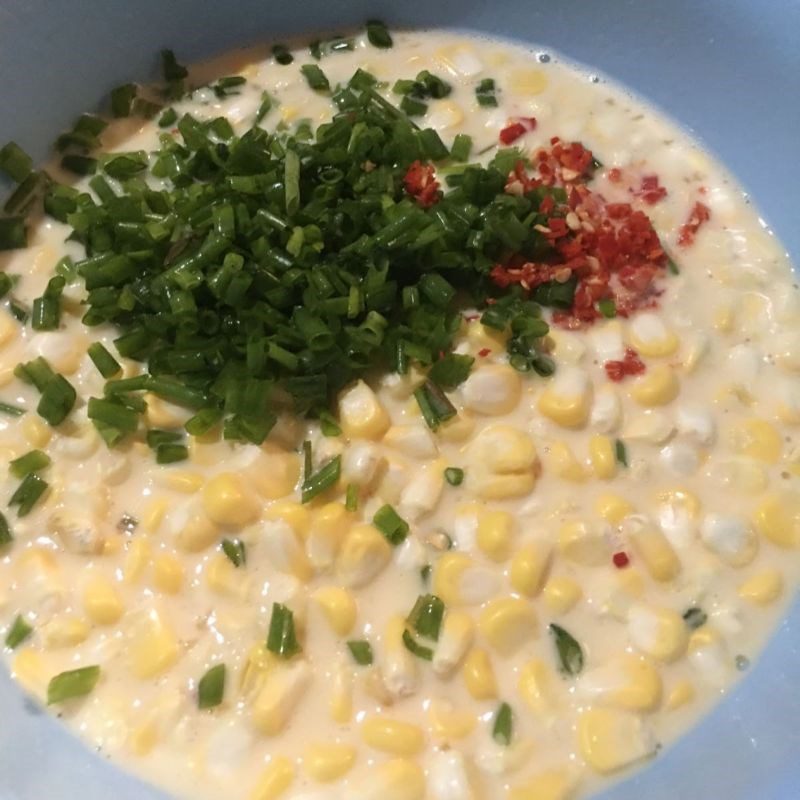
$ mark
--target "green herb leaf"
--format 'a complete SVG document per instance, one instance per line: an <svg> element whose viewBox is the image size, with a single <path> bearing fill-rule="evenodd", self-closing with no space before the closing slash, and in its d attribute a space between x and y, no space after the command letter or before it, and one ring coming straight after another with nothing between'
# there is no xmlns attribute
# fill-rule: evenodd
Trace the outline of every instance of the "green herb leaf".
<svg viewBox="0 0 800 800"><path fill-rule="evenodd" d="M353 640L347 642L347 646L355 662L361 666L367 666L373 664L373 652L370 643L365 640Z"/></svg>
<svg viewBox="0 0 800 800"><path fill-rule="evenodd" d="M492 737L496 743L502 746L510 746L513 732L513 716L511 707L508 703L504 702L498 707L494 717L492 732Z"/></svg>
<svg viewBox="0 0 800 800"><path fill-rule="evenodd" d="M15 619L6 636L5 641L5 646L12 650L22 644L33 633L33 629L20 614Z"/></svg>
<svg viewBox="0 0 800 800"><path fill-rule="evenodd" d="M63 672L50 679L47 690L47 705L61 703L71 699L87 696L95 687L100 677L100 666L89 666Z"/></svg>
<svg viewBox="0 0 800 800"><path fill-rule="evenodd" d="M451 353L441 358L433 364L428 376L431 381L442 389L448 391L455 389L468 378L475 359L470 356Z"/></svg>
<svg viewBox="0 0 800 800"><path fill-rule="evenodd" d="M267 640L266 646L269 651L283 658L288 659L301 652L301 648L296 637L293 613L287 606L279 603L273 603L271 620Z"/></svg>
<svg viewBox="0 0 800 800"><path fill-rule="evenodd" d="M407 619L408 623L419 635L434 641L438 641L445 609L443 601L435 595L431 594L419 596Z"/></svg>
<svg viewBox="0 0 800 800"><path fill-rule="evenodd" d="M611 319L616 317L616 302L612 299L600 299L597 304L598 309L604 318Z"/></svg>
<svg viewBox="0 0 800 800"><path fill-rule="evenodd" d="M615 453L616 461L625 467L629 466L627 450L625 443L618 438L615 442Z"/></svg>
<svg viewBox="0 0 800 800"><path fill-rule="evenodd" d="M203 676L198 683L198 709L203 710L213 708L221 704L224 694L226 679L226 667L224 663L220 663L210 668Z"/></svg>
<svg viewBox="0 0 800 800"><path fill-rule="evenodd" d="M2 548L13 541L13 537L6 518L1 512L0 515L0 548Z"/></svg>
<svg viewBox="0 0 800 800"><path fill-rule="evenodd" d="M549 629L554 638L561 671L570 676L576 676L582 671L584 663L584 656L582 648L575 638L567 631L562 627L555 624L550 624Z"/></svg>
<svg viewBox="0 0 800 800"><path fill-rule="evenodd" d="M320 415L320 428L324 436L329 437L336 437L342 435L342 430L334 416L328 412L323 411Z"/></svg>
<svg viewBox="0 0 800 800"><path fill-rule="evenodd" d="M221 549L226 556L236 568L246 565L246 545L240 540L224 539L221 544Z"/></svg>
<svg viewBox="0 0 800 800"><path fill-rule="evenodd" d="M393 40L385 24L378 20L369 20L366 24L366 28L368 40L374 47L384 49L393 47Z"/></svg>

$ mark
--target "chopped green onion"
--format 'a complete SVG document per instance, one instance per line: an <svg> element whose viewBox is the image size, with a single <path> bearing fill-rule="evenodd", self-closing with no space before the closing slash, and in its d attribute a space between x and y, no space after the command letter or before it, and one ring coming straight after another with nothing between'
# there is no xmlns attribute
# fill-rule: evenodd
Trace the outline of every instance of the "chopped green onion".
<svg viewBox="0 0 800 800"><path fill-rule="evenodd" d="M466 380L474 363L474 357L454 353L450 353L436 361L429 372L428 377L435 385L445 390L453 390Z"/></svg>
<svg viewBox="0 0 800 800"><path fill-rule="evenodd" d="M483 107L498 107L498 102L496 92L497 91L494 79L490 78L486 78L481 80L475 89L476 98L479 105Z"/></svg>
<svg viewBox="0 0 800 800"><path fill-rule="evenodd" d="M196 437L201 436L209 432L213 427L219 423L223 416L222 410L214 408L206 408L199 411L187 421L184 427L189 434Z"/></svg>
<svg viewBox="0 0 800 800"><path fill-rule="evenodd" d="M385 49L393 47L393 40L386 26L382 21L376 20L369 20L366 24L367 37L370 44L376 48Z"/></svg>
<svg viewBox="0 0 800 800"><path fill-rule="evenodd" d="M137 85L130 83L116 87L111 93L111 105L112 115L117 118L126 117L130 116L134 101L137 95Z"/></svg>
<svg viewBox="0 0 800 800"><path fill-rule="evenodd" d="M283 65L289 65L294 61L294 57L285 45L281 44L275 44L272 48L272 54L278 64Z"/></svg>
<svg viewBox="0 0 800 800"><path fill-rule="evenodd" d="M288 607L279 603L273 603L272 613L266 646L269 651L283 658L288 659L302 651L296 637L293 613Z"/></svg>
<svg viewBox="0 0 800 800"><path fill-rule="evenodd" d="M577 675L582 671L584 663L584 656L582 648L575 638L561 626L554 624L550 624L549 629L554 638L561 671L568 675L573 676Z"/></svg>
<svg viewBox="0 0 800 800"><path fill-rule="evenodd" d="M373 652L370 643L365 640L353 640L347 642L347 646L355 662L361 666L367 666L373 664Z"/></svg>
<svg viewBox="0 0 800 800"><path fill-rule="evenodd" d="M228 76L219 79L211 87L215 94L219 98L224 98L237 93L236 89L246 83L246 78L243 76Z"/></svg>
<svg viewBox="0 0 800 800"><path fill-rule="evenodd" d="M626 467L629 466L627 450L625 443L618 438L615 442L615 453L616 461Z"/></svg>
<svg viewBox="0 0 800 800"><path fill-rule="evenodd" d="M616 318L616 305L614 300L609 298L605 299L601 299L597 304L598 309L603 316L608 319Z"/></svg>
<svg viewBox="0 0 800 800"><path fill-rule="evenodd" d="M33 450L11 461L9 469L11 475L19 479L23 479L28 475L39 471L47 467L51 464L51 460L47 454L40 450Z"/></svg>
<svg viewBox="0 0 800 800"><path fill-rule="evenodd" d="M35 299L33 303L31 325L34 330L54 330L58 328L60 320L60 299L66 282L64 277L57 275L50 279L42 296Z"/></svg>
<svg viewBox="0 0 800 800"><path fill-rule="evenodd" d="M667 265L669 273L676 276L680 274L680 270L676 263L672 258L668 256L667 259Z"/></svg>
<svg viewBox="0 0 800 800"><path fill-rule="evenodd" d="M77 175L85 176L94 174L97 169L97 159L87 156L71 153L63 156L60 163L62 168Z"/></svg>
<svg viewBox="0 0 800 800"><path fill-rule="evenodd" d="M398 545L402 543L408 535L409 529L408 523L400 517L391 505L386 504L377 510L372 520L373 524L387 539L393 545Z"/></svg>
<svg viewBox="0 0 800 800"><path fill-rule="evenodd" d="M408 629L405 629L402 636L402 639L405 646L412 654L424 660L432 661L433 657L433 650L426 646L419 644Z"/></svg>
<svg viewBox="0 0 800 800"><path fill-rule="evenodd" d="M511 706L507 703L503 701L495 713L492 731L492 737L496 743L502 746L509 746L512 740L513 726L513 716Z"/></svg>
<svg viewBox="0 0 800 800"><path fill-rule="evenodd" d="M155 450L160 446L166 444L171 444L179 442L182 437L180 433L173 431L154 429L149 429L146 434L146 443L151 449Z"/></svg>
<svg viewBox="0 0 800 800"><path fill-rule="evenodd" d="M456 135L450 151L451 156L454 161L465 162L469 159L473 144L472 138L466 134L460 133Z"/></svg>
<svg viewBox="0 0 800 800"><path fill-rule="evenodd" d="M189 453L187 446L182 444L160 444L156 450L156 462L159 464L169 464L179 462L188 459Z"/></svg>
<svg viewBox="0 0 800 800"><path fill-rule="evenodd" d="M426 103L413 97L406 95L403 98L400 104L400 109L409 117L426 115L428 107Z"/></svg>
<svg viewBox="0 0 800 800"><path fill-rule="evenodd" d="M322 434L327 437L336 437L342 435L342 430L335 418L329 412L323 411L320 415L320 426Z"/></svg>
<svg viewBox="0 0 800 800"><path fill-rule="evenodd" d="M314 64L308 64L301 67L301 71L311 89L317 91L326 91L330 90L330 83L321 68Z"/></svg>
<svg viewBox="0 0 800 800"><path fill-rule="evenodd" d="M224 539L221 544L221 548L224 554L236 568L246 565L246 545L240 540L236 540Z"/></svg>
<svg viewBox="0 0 800 800"><path fill-rule="evenodd" d="M168 49L161 50L162 73L165 81L171 84L174 84L182 81L188 77L188 70L178 62L173 51Z"/></svg>
<svg viewBox="0 0 800 800"><path fill-rule="evenodd" d="M221 704L224 694L226 679L226 667L224 663L220 663L210 668L203 676L198 683L198 709L203 710L215 707Z"/></svg>
<svg viewBox="0 0 800 800"><path fill-rule="evenodd" d="M90 398L88 402L88 418L96 422L100 422L107 426L117 429L123 433L132 433L137 430L139 422L139 414L115 400L94 398Z"/></svg>
<svg viewBox="0 0 800 800"><path fill-rule="evenodd" d="M177 122L178 116L177 111L171 107L163 111L158 120L158 126L162 128L167 128L172 126Z"/></svg>
<svg viewBox="0 0 800 800"><path fill-rule="evenodd" d="M0 251L24 248L27 246L27 233L25 225L25 220L21 217L11 217L0 218Z"/></svg>
<svg viewBox="0 0 800 800"><path fill-rule="evenodd" d="M683 614L683 618L687 626L692 630L696 630L706 624L708 617L706 613L700 607L691 607Z"/></svg>
<svg viewBox="0 0 800 800"><path fill-rule="evenodd" d="M460 486L463 482L465 474L463 469L455 467L449 467L444 470L444 477L448 484L452 486Z"/></svg>
<svg viewBox="0 0 800 800"><path fill-rule="evenodd" d="M5 638L5 646L12 650L22 644L33 633L33 629L25 620L21 615L17 615Z"/></svg>
<svg viewBox="0 0 800 800"><path fill-rule="evenodd" d="M47 686L47 706L88 695L95 688L100 676L100 666L88 666L63 672L52 678Z"/></svg>
<svg viewBox="0 0 800 800"><path fill-rule="evenodd" d="M9 499L9 506L17 506L17 512L19 517L25 516L31 511L48 487L47 483L34 473L30 473L25 477Z"/></svg>
<svg viewBox="0 0 800 800"><path fill-rule="evenodd" d="M424 419L430 429L436 431L442 423L457 415L456 409L438 386L429 379L413 393Z"/></svg>
<svg viewBox="0 0 800 800"><path fill-rule="evenodd" d="M345 507L347 511L352 512L357 511L359 503L359 489L357 485L353 483L347 485Z"/></svg>
<svg viewBox="0 0 800 800"><path fill-rule="evenodd" d="M0 412L9 416L21 416L27 412L24 408L11 404L3 402L0 402Z"/></svg>
<svg viewBox="0 0 800 800"><path fill-rule="evenodd" d="M6 518L1 512L0 515L0 548L11 543L14 540Z"/></svg>
<svg viewBox="0 0 800 800"><path fill-rule="evenodd" d="M122 368L110 352L99 342L93 342L88 349L88 355L103 378L108 379L120 373Z"/></svg>
<svg viewBox="0 0 800 800"><path fill-rule="evenodd" d="M443 601L435 595L427 594L419 597L407 619L408 623L419 635L438 642L445 608Z"/></svg>
<svg viewBox="0 0 800 800"><path fill-rule="evenodd" d="M31 172L33 163L29 155L21 148L14 141L9 142L0 149L0 171L6 174L10 179L16 183L20 183L26 179Z"/></svg>
<svg viewBox="0 0 800 800"><path fill-rule="evenodd" d="M313 473L313 465L312 446L310 440L305 440L302 445L304 470L303 472L304 482L308 480Z"/></svg>
<svg viewBox="0 0 800 800"><path fill-rule="evenodd" d="M261 95L261 101L257 110L255 118L256 125L260 123L273 107L274 101L268 92L263 91Z"/></svg>
<svg viewBox="0 0 800 800"><path fill-rule="evenodd" d="M339 479L341 472L341 456L336 456L328 462L314 474L307 477L304 481L301 488L301 499L302 503L306 503L310 501L320 494L336 484Z"/></svg>

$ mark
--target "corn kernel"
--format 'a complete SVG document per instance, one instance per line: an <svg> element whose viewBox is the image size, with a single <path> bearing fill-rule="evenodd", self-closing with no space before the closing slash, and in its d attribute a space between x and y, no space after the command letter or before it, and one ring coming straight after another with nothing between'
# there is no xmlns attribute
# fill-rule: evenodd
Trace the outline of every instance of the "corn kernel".
<svg viewBox="0 0 800 800"><path fill-rule="evenodd" d="M224 472L216 475L208 481L203 490L202 498L204 510L212 522L225 526L242 527L256 520L260 512L260 506L257 500L249 491L239 476L229 472Z"/></svg>
<svg viewBox="0 0 800 800"><path fill-rule="evenodd" d="M509 573L509 578L512 589L520 594L529 597L536 597L541 591L552 561L552 547L542 542L531 542L522 546L512 558Z"/></svg>
<svg viewBox="0 0 800 800"><path fill-rule="evenodd" d="M776 569L765 569L751 577L740 586L738 592L740 597L756 605L763 606L771 604L781 596L784 583L782 574Z"/></svg>
<svg viewBox="0 0 800 800"><path fill-rule="evenodd" d="M800 548L800 494L793 492L781 492L769 494L756 509L754 516L754 523L758 532L771 542L780 547L789 549Z"/></svg>
<svg viewBox="0 0 800 800"><path fill-rule="evenodd" d="M534 96L540 94L547 88L548 82L547 76L541 69L531 68L517 68L510 73L509 78L509 89L519 95L530 96Z"/></svg>
<svg viewBox="0 0 800 800"><path fill-rule="evenodd" d="M470 615L456 609L449 609L445 615L438 643L433 655L432 666L433 670L437 675L446 676L456 669L471 646L474 636L474 624Z"/></svg>
<svg viewBox="0 0 800 800"><path fill-rule="evenodd" d="M349 722L352 716L353 708L353 690L351 672L340 664L335 669L330 681L331 687L331 692L328 706L329 714L332 720L340 724L345 724Z"/></svg>
<svg viewBox="0 0 800 800"><path fill-rule="evenodd" d="M674 354L678 347L679 341L675 333L668 329L658 315L650 312L644 312L635 316L630 324L628 337L630 345L639 353L646 358L663 358Z"/></svg>
<svg viewBox="0 0 800 800"><path fill-rule="evenodd" d="M155 587L160 591L166 594L174 594L180 591L184 578L184 570L182 562L175 556L166 552L155 557L153 561L153 576Z"/></svg>
<svg viewBox="0 0 800 800"><path fill-rule="evenodd" d="M24 649L14 657L12 664L12 675L22 686L27 692L39 698L43 698L45 696L49 680L53 675L44 656L32 649Z"/></svg>
<svg viewBox="0 0 800 800"><path fill-rule="evenodd" d="M715 308L712 317L712 323L714 328L721 333L728 333L733 330L735 322L735 314L732 306L726 303Z"/></svg>
<svg viewBox="0 0 800 800"><path fill-rule="evenodd" d="M664 504L670 504L686 511L692 519L697 519L701 510L701 504L699 498L691 491L683 487L674 487L659 491L656 496L658 501Z"/></svg>
<svg viewBox="0 0 800 800"><path fill-rule="evenodd" d="M734 428L731 433L734 447L739 454L770 464L776 464L780 459L783 445L780 433L770 422L760 419L749 419Z"/></svg>
<svg viewBox="0 0 800 800"><path fill-rule="evenodd" d="M313 571L303 548L301 540L290 525L282 520L264 521L262 525L262 532L261 543L269 562L276 570L293 576L301 581L306 582L312 577Z"/></svg>
<svg viewBox="0 0 800 800"><path fill-rule="evenodd" d="M655 407L668 404L679 395L680 385L676 374L673 368L666 364L659 364L649 368L645 374L635 380L630 390L631 396L635 402L646 407Z"/></svg>
<svg viewBox="0 0 800 800"><path fill-rule="evenodd" d="M336 573L346 586L357 588L368 584L387 566L392 556L392 548L387 539L371 525L362 524L353 527L347 534L343 542L335 564Z"/></svg>
<svg viewBox="0 0 800 800"><path fill-rule="evenodd" d="M381 439L390 426L390 417L370 387L361 380L340 394L338 407L341 426L346 436L350 438L359 438L375 440Z"/></svg>
<svg viewBox="0 0 800 800"><path fill-rule="evenodd" d="M564 441L557 441L552 443L546 451L547 455L546 467L558 477L564 480L577 483L586 481L589 477L589 473L582 463L578 461L569 446Z"/></svg>
<svg viewBox="0 0 800 800"><path fill-rule="evenodd" d="M462 669L462 674L466 688L475 701L496 699L498 695L496 678L490 657L487 651L481 648L473 648L466 656Z"/></svg>
<svg viewBox="0 0 800 800"><path fill-rule="evenodd" d="M417 661L405 646L403 642L403 636L406 626L406 621L400 614L391 616L388 621L381 641L384 651L380 674L383 687L388 693L390 699L409 696L415 692L418 686L419 680Z"/></svg>
<svg viewBox="0 0 800 800"><path fill-rule="evenodd" d="M137 678L144 680L154 678L170 669L177 660L180 653L178 639L166 620L157 610L153 609L138 618L130 630L129 639L129 652L131 670Z"/></svg>
<svg viewBox="0 0 800 800"><path fill-rule="evenodd" d="M433 698L428 708L428 715L434 739L444 743L468 737L475 729L478 721L476 716L469 711L458 708L450 702Z"/></svg>
<svg viewBox="0 0 800 800"><path fill-rule="evenodd" d="M155 533L159 528L165 516L168 506L166 499L162 498L157 498L150 501L143 514L142 519L142 526L145 532L150 533Z"/></svg>
<svg viewBox="0 0 800 800"><path fill-rule="evenodd" d="M648 712L656 709L661 702L662 692L662 683L660 675L652 663L643 658L629 654L625 654L616 659L583 673L580 679L580 688L585 694L601 703L630 711Z"/></svg>
<svg viewBox="0 0 800 800"><path fill-rule="evenodd" d="M510 787L506 800L570 800L573 796L574 781L564 770L551 769L540 773L523 784L515 785Z"/></svg>
<svg viewBox="0 0 800 800"><path fill-rule="evenodd" d="M486 556L492 560L500 562L506 560L510 555L515 526L515 521L513 516L507 512L486 510L479 513L476 535L477 545Z"/></svg>
<svg viewBox="0 0 800 800"><path fill-rule="evenodd" d="M687 680L681 680L670 691L667 696L664 706L666 710L675 710L691 702L694 698L696 693L692 684Z"/></svg>
<svg viewBox="0 0 800 800"><path fill-rule="evenodd" d="M300 460L297 454L289 453L275 449L263 452L250 466L247 471L247 476L259 494L266 499L277 499L282 498L294 491L300 476Z"/></svg>
<svg viewBox="0 0 800 800"><path fill-rule="evenodd" d="M521 396L522 384L518 371L506 364L487 364L473 370L461 387L462 399L465 407L479 414L496 416L509 413L518 405Z"/></svg>
<svg viewBox="0 0 800 800"><path fill-rule="evenodd" d="M318 589L312 596L320 608L329 626L338 636L345 637L351 632L355 624L357 613L357 605L352 593L346 589L335 586L325 586Z"/></svg>
<svg viewBox="0 0 800 800"><path fill-rule="evenodd" d="M191 415L186 409L169 402L150 392L146 392L143 397L147 405L145 416L148 428L165 429L181 428Z"/></svg>
<svg viewBox="0 0 800 800"><path fill-rule="evenodd" d="M424 800L426 793L426 783L423 770L414 762L406 759L399 758L380 764L371 766L366 773L356 784L348 790L350 796L359 800Z"/></svg>
<svg viewBox="0 0 800 800"><path fill-rule="evenodd" d="M609 523L616 526L620 524L625 517L633 513L634 509L632 505L626 500L618 495L610 494L603 494L596 499L594 508L596 513L602 518Z"/></svg>
<svg viewBox="0 0 800 800"><path fill-rule="evenodd" d="M641 718L628 712L597 708L592 708L581 713L578 720L578 736L581 753L590 766L601 774L609 774L647 757L653 753L656 745L653 736L644 728Z"/></svg>
<svg viewBox="0 0 800 800"><path fill-rule="evenodd" d="M206 549L216 543L220 534L218 527L207 517L200 513L193 513L175 537L176 544L183 550L190 552L199 552Z"/></svg>
<svg viewBox="0 0 800 800"><path fill-rule="evenodd" d="M281 500L270 504L264 509L263 518L271 521L280 520L287 523L298 536L305 537L311 525L312 515L308 508L296 502L287 500ZM340 509L342 518L344 517L344 507L337 503L331 503L319 509L314 516L315 523L327 517L333 518Z"/></svg>
<svg viewBox="0 0 800 800"><path fill-rule="evenodd" d="M250 795L250 800L275 800L284 795L294 780L295 768L290 760L282 756L273 756L269 764L264 770Z"/></svg>
<svg viewBox="0 0 800 800"><path fill-rule="evenodd" d="M393 755L404 756L411 756L419 754L425 746L425 739L423 731L416 725L399 720L378 715L368 717L361 723L361 735L366 744L373 748Z"/></svg>
<svg viewBox="0 0 800 800"><path fill-rule="evenodd" d="M338 743L313 743L306 748L303 755L303 766L312 779L319 782L329 782L339 779L353 767L356 757L356 751L354 747Z"/></svg>
<svg viewBox="0 0 800 800"><path fill-rule="evenodd" d="M729 565L736 567L741 567L751 562L757 554L759 541L753 529L747 521L739 517L715 513L709 513L704 517L700 530L700 538L704 545Z"/></svg>
<svg viewBox="0 0 800 800"><path fill-rule="evenodd" d="M286 665L280 664L266 675L260 690L254 699L252 709L252 720L256 728L265 736L274 736L284 729L295 709L302 699L311 680L311 670L304 661L294 661Z"/></svg>
<svg viewBox="0 0 800 800"><path fill-rule="evenodd" d="M650 606L638 602L630 608L628 614L628 634L634 646L643 653L660 661L669 663L675 661L685 653L688 643L688 636L685 623L680 614L670 609Z"/></svg>
<svg viewBox="0 0 800 800"><path fill-rule="evenodd" d="M51 428L39 417L28 414L22 420L20 426L23 436L31 447L38 448L42 448L47 445L51 438L52 434Z"/></svg>
<svg viewBox="0 0 800 800"><path fill-rule="evenodd" d="M614 446L611 440L608 436L600 435L596 435L591 438L589 445L589 455L592 468L599 479L606 480L613 478L616 473L616 455Z"/></svg>
<svg viewBox="0 0 800 800"><path fill-rule="evenodd" d="M441 597L447 606L472 605L483 602L496 593L499 581L493 571L475 564L467 553L459 551L449 551L441 555L434 568L432 583L434 593Z"/></svg>
<svg viewBox="0 0 800 800"><path fill-rule="evenodd" d="M518 685L520 694L530 710L541 720L549 720L556 713L558 687L551 669L542 659L534 659L524 664L520 671Z"/></svg>
<svg viewBox="0 0 800 800"><path fill-rule="evenodd" d="M147 541L142 538L134 538L129 544L123 567L123 577L125 582L131 584L137 582L143 574L151 558L151 550Z"/></svg>
<svg viewBox="0 0 800 800"><path fill-rule="evenodd" d="M591 403L591 386L585 373L577 368L569 367L559 371L539 397L538 404L538 411L558 425L567 428L580 428L586 425L589 418Z"/></svg>
<svg viewBox="0 0 800 800"><path fill-rule="evenodd" d="M545 585L543 592L544 601L552 612L560 614L566 614L579 602L583 594L580 585L571 578L564 576L556 576L549 579Z"/></svg>
<svg viewBox="0 0 800 800"><path fill-rule="evenodd" d="M623 531L627 536L637 556L642 559L648 572L655 581L666 582L673 580L681 572L681 564L671 545L659 528L650 523L646 519L629 516L623 526Z"/></svg>
<svg viewBox="0 0 800 800"><path fill-rule="evenodd" d="M151 752L158 742L159 736L158 726L154 720L150 720L131 730L128 742L133 753L138 756L144 756Z"/></svg>
<svg viewBox="0 0 800 800"><path fill-rule="evenodd" d="M565 558L586 566L596 566L607 562L611 555L611 549L603 530L601 526L583 521L574 520L563 523L559 530L558 545L560 551Z"/></svg>
<svg viewBox="0 0 800 800"><path fill-rule="evenodd" d="M458 414L442 424L437 433L440 440L452 443L460 443L466 441L473 433L476 426L474 418L467 412L463 412Z"/></svg>
<svg viewBox="0 0 800 800"><path fill-rule="evenodd" d="M82 619L74 616L61 616L53 619L41 628L40 633L42 637L44 646L49 649L71 647L78 645L87 639L90 631L89 625Z"/></svg>
<svg viewBox="0 0 800 800"><path fill-rule="evenodd" d="M104 578L98 577L91 580L84 588L83 599L84 608L88 616L94 623L102 625L110 625L116 623L123 614L124 607L118 592L110 581Z"/></svg>
<svg viewBox="0 0 800 800"><path fill-rule="evenodd" d="M199 473L186 470L168 470L159 474L159 483L164 486L174 491L186 494L192 494L197 492L202 488L204 481L203 476Z"/></svg>
<svg viewBox="0 0 800 800"><path fill-rule="evenodd" d="M430 430L421 424L413 425L398 425L392 426L383 438L383 444L396 450L406 456L419 459L434 458L438 455L438 448L436 440Z"/></svg>
<svg viewBox="0 0 800 800"><path fill-rule="evenodd" d="M207 585L213 592L225 596L244 598L249 584L243 577L241 571L222 553L217 553L210 558L205 567L204 573Z"/></svg>
<svg viewBox="0 0 800 800"><path fill-rule="evenodd" d="M487 602L478 619L478 630L493 648L505 656L513 655L537 635L537 618L531 604L525 600L514 597L500 597Z"/></svg>

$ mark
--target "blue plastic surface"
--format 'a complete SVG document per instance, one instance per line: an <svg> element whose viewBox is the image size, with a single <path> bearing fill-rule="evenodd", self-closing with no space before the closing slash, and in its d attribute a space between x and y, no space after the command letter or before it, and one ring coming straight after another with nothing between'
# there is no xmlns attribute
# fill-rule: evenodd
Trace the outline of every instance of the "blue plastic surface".
<svg viewBox="0 0 800 800"><path fill-rule="evenodd" d="M404 0L296 0L290 3L250 0L219 2L179 0L0 0L0 74L3 86L0 143L13 137L41 159L55 135L80 112L95 107L111 87L123 82L154 77L158 50L169 46L185 61L197 60L244 45L311 31L342 29L376 15L395 25L462 28L535 43L596 69L658 105L701 140L732 170L796 261L800 260L799 204L800 161L795 150L800 130L800 0L649 0L547 0ZM601 795L604 800L800 800L800 603L796 603L764 654L730 695L692 732L643 771ZM94 755L49 716L32 708L3 671L0 675L0 800L158 800L161 796Z"/></svg>

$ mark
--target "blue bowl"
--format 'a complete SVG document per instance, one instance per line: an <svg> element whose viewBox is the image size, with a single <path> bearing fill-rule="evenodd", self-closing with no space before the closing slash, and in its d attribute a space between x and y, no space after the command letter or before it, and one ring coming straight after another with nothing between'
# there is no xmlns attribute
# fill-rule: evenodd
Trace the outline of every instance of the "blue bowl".
<svg viewBox="0 0 800 800"><path fill-rule="evenodd" d="M541 2L537 0L454 0L390 2L386 0L302 0L286 5L256 0L212 3L193 0L80 0L68 4L47 0L0 0L0 72L5 113L0 118L0 143L13 138L42 160L55 134L68 126L79 112L95 107L111 88L124 82L154 78L158 50L172 46L183 61L193 61L243 45L318 30L344 29L375 15L396 26L458 28L538 44L613 78L662 108L729 166L795 259L800 259L798 204L800 161L796 152L800 122L800 3L795 0L704 0L651 1L613 0ZM599 800L796 800L800 796L800 605L795 602L761 659L700 725L646 769L603 793ZM119 771L27 701L2 670L0 688L0 800L157 800L164 796Z"/></svg>

